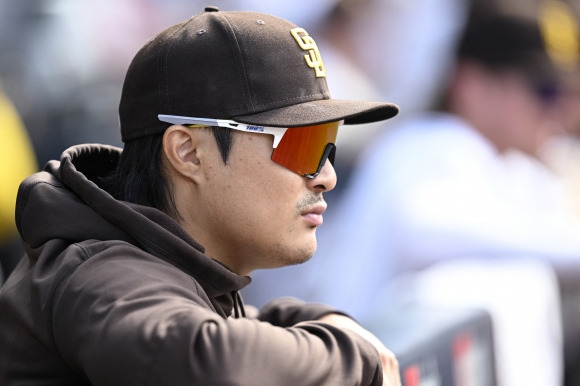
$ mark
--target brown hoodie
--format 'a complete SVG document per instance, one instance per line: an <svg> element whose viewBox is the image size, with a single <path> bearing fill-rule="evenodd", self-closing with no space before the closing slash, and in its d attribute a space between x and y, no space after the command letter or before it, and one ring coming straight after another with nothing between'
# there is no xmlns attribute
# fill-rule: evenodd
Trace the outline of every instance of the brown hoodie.
<svg viewBox="0 0 580 386"><path fill-rule="evenodd" d="M0 385L32 384L77 385L83 384L106 385L382 385L380 358L373 346L355 334L314 320L334 310L322 305L306 304L294 299L282 299L265 306L256 318L234 317L245 314L237 291L251 282L250 278L237 275L203 254L203 247L190 238L176 222L160 211L116 200L98 185L98 180L116 167L121 149L102 145L82 145L68 149L58 161L50 161L43 171L28 178L21 185L17 201L16 220L27 254L0 291Z"/></svg>

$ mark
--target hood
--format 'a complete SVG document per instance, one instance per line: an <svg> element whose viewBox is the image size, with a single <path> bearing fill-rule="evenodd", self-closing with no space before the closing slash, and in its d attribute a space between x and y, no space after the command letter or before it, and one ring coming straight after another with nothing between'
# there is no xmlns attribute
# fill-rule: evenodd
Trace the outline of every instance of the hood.
<svg viewBox="0 0 580 386"><path fill-rule="evenodd" d="M16 206L16 224L31 260L38 258L52 241L58 240L65 247L71 244L88 240L118 240L127 242L175 266L195 278L206 291L210 298L230 293L242 288L250 282L250 278L237 275L216 261L204 255L204 248L196 242L171 218L159 210L116 200L106 191L99 187L99 179L108 175L115 169L121 154L121 149L105 145L80 145L69 148L62 155L60 161L50 161L42 171L24 180L19 189Z"/></svg>

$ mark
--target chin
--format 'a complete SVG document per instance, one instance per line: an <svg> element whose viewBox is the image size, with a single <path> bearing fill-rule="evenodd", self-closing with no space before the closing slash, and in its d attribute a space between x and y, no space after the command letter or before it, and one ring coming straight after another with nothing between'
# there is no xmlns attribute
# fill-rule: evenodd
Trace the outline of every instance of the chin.
<svg viewBox="0 0 580 386"><path fill-rule="evenodd" d="M302 257L304 258L298 259L291 265L299 265L308 262L313 256L313 254L309 254L309 255Z"/></svg>
<svg viewBox="0 0 580 386"><path fill-rule="evenodd" d="M282 266L288 266L299 265L307 262L313 257L314 253L314 251L310 252L311 251L301 250L300 253L296 253L292 256L287 256L287 258L282 260Z"/></svg>
<svg viewBox="0 0 580 386"><path fill-rule="evenodd" d="M272 257L271 262L271 267L279 267L297 265L304 263L311 259L316 251L317 243L315 237L310 237L304 238L298 241L289 241L282 243L276 243L268 255Z"/></svg>

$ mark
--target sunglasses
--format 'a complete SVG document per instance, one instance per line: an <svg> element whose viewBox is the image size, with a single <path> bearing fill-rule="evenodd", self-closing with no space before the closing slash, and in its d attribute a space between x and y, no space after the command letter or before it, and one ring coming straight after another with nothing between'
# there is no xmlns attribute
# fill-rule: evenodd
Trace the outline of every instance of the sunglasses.
<svg viewBox="0 0 580 386"><path fill-rule="evenodd" d="M316 125L290 128L283 128L243 124L231 120L200 118L159 114L158 119L164 122L192 127L202 127L215 126L253 133L269 134L274 136L273 149L271 159L278 164L304 177L313 178L319 174L327 159L333 164L336 150L335 144L338 130L343 121L339 121Z"/></svg>

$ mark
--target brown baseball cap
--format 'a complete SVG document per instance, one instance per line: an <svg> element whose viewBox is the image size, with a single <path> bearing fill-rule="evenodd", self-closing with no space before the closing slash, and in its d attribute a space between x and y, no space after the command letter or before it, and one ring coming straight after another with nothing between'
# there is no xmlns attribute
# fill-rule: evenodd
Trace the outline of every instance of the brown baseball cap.
<svg viewBox="0 0 580 386"><path fill-rule="evenodd" d="M341 100L331 99L326 80L326 70L315 41L305 30L288 21L271 15L251 12L223 12L215 7L206 7L205 12L165 29L143 46L135 56L126 74L119 109L122 138L124 142L165 131L169 124L159 121L158 114L220 119L231 119L245 124L279 127L298 127L343 120L345 124L369 123L389 119L398 113L398 107L391 103Z"/></svg>

